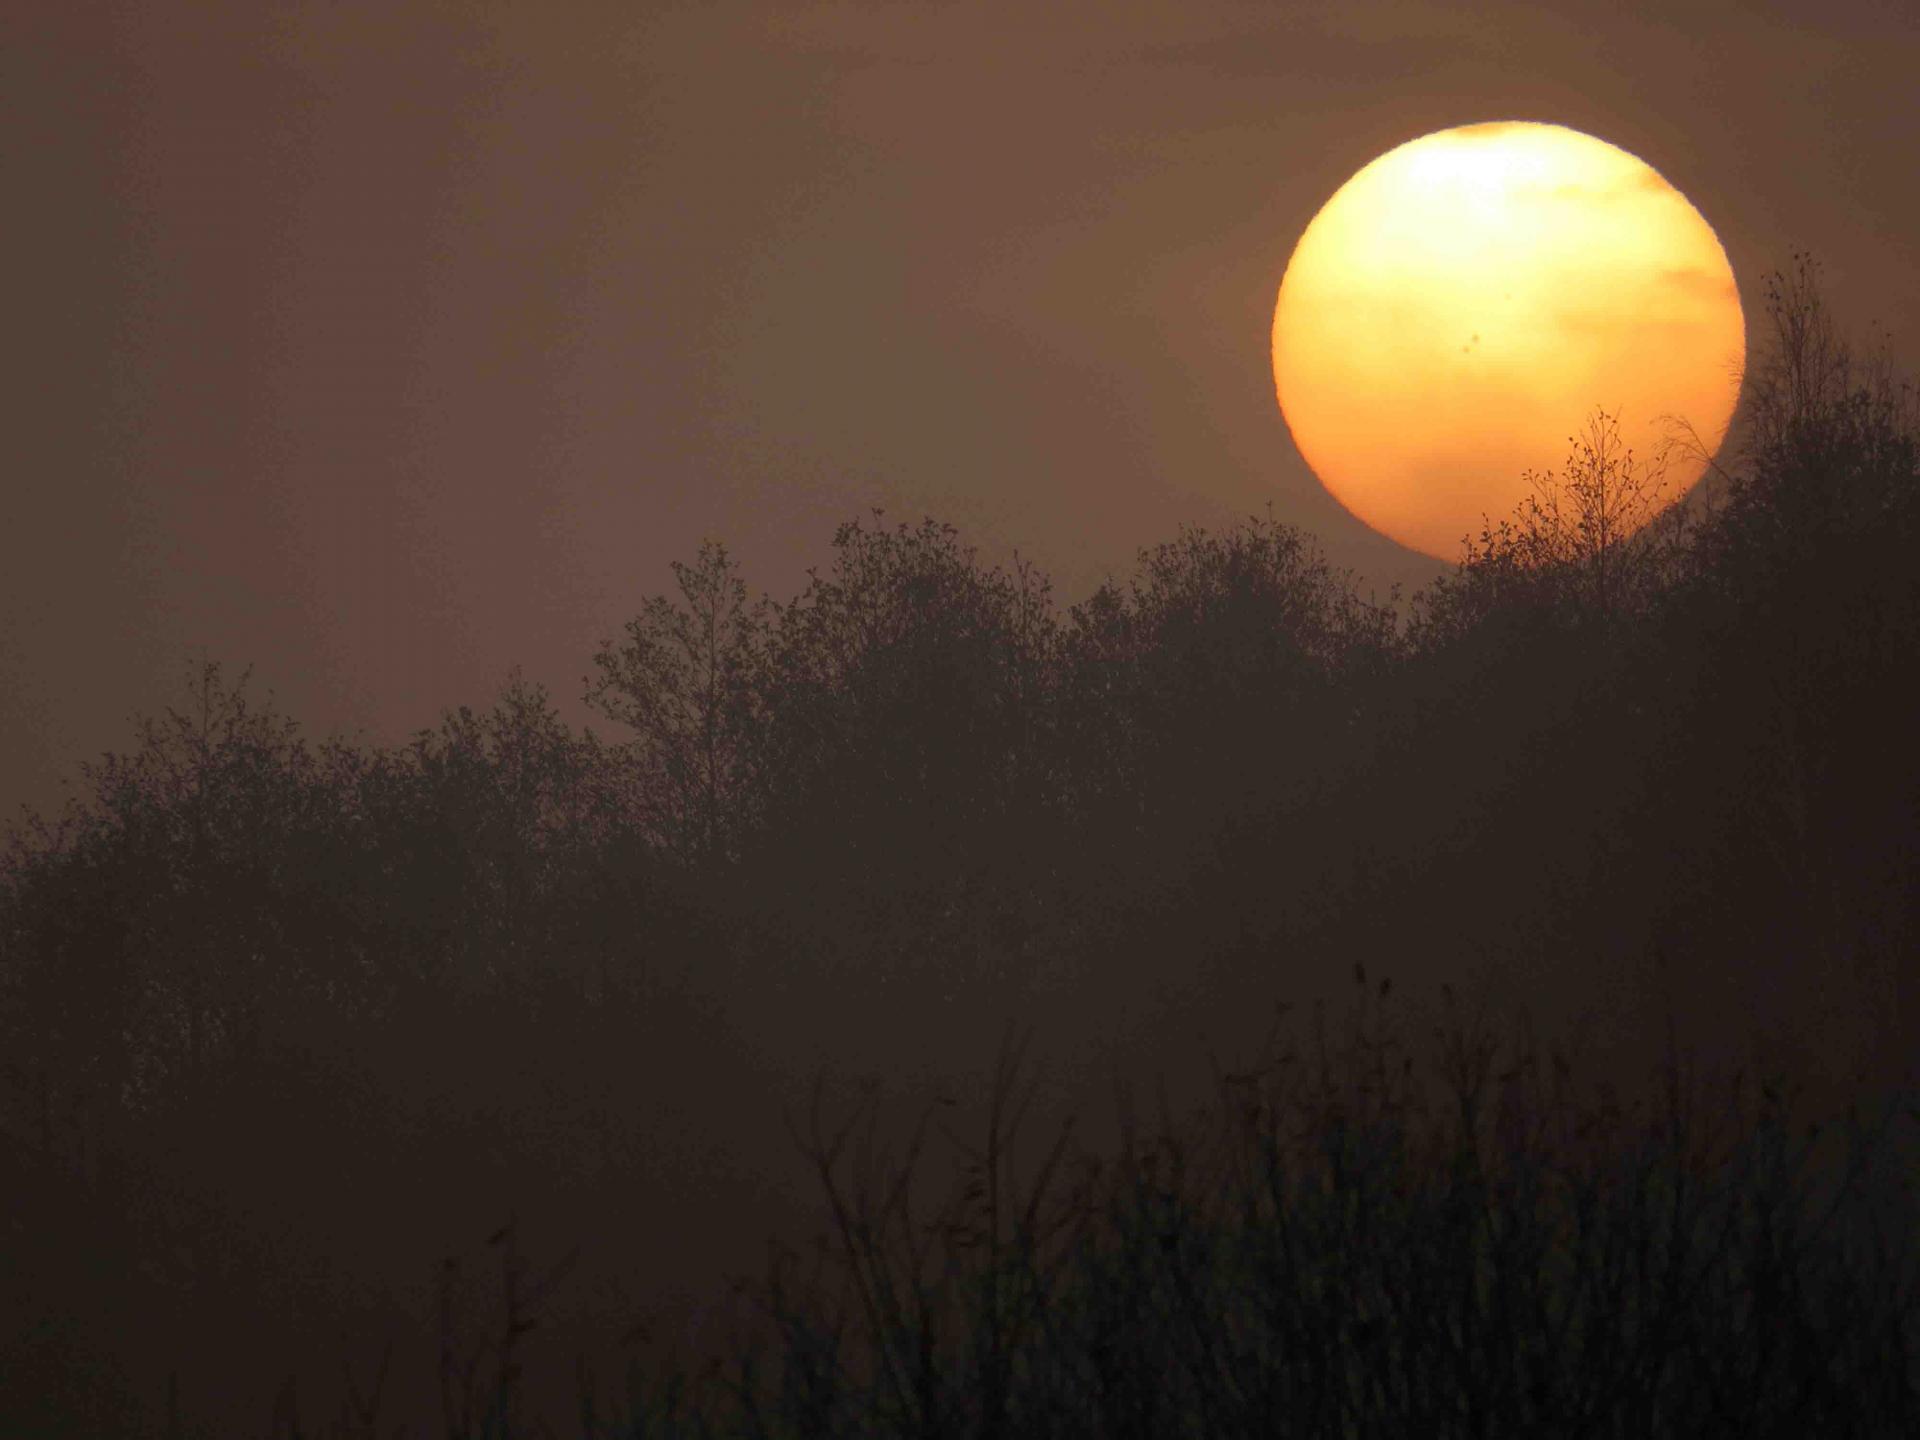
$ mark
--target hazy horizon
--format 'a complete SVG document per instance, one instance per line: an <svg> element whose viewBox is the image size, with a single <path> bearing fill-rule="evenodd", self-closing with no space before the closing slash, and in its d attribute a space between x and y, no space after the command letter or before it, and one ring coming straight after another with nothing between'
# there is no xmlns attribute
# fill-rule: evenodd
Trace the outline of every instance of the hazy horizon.
<svg viewBox="0 0 1920 1440"><path fill-rule="evenodd" d="M613 5L464 14L410 5L111 7L31 3L5 20L0 125L10 137L5 350L16 459L0 546L0 813L53 804L79 761L130 743L129 716L159 710L201 654L255 673L315 735L343 729L389 744L492 692L516 664L581 720L577 684L589 657L707 536L730 544L758 585L791 594L844 520L868 513L949 519L995 560L1026 554L1074 600L1186 524L1218 529L1271 506L1377 591L1423 583L1443 568L1364 529L1325 494L1296 455L1274 401L1266 332L1288 251L1319 204L1362 163L1415 134L1470 120L1535 117L1595 133L1649 161L1698 205L1724 241L1752 316L1765 273L1802 248L1822 260L1834 309L1855 334L1879 323L1900 355L1920 351L1920 200L1907 184L1905 107L1920 41L1899 3L1824 6L1812 25L1781 9L1632 15L1615 6L1189 6L1169 11Z"/></svg>

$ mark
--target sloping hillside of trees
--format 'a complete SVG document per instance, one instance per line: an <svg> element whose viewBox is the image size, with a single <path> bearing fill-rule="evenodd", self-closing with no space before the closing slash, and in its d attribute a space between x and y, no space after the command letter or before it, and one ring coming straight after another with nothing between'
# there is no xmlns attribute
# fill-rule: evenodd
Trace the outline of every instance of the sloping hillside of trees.
<svg viewBox="0 0 1920 1440"><path fill-rule="evenodd" d="M788 1146L779 1113L821 1063L931 1084L969 1073L1012 1017L1087 1076L1124 1062L1145 1073L1201 1033L1238 1041L1285 999L1327 994L1358 967L1410 987L1476 987L1620 1066L1653 1062L1668 1039L1730 1063L1763 1049L1831 1103L1920 1079L1920 822L1920 420L1913 389L1836 334L1805 261L1777 279L1737 441L1685 504L1668 505L1657 458L1628 455L1602 413L1524 509L1466 542L1459 566L1416 597L1366 596L1298 530L1258 517L1220 535L1191 530L1141 554L1132 575L1065 607L1031 564L989 565L947 524L849 521L798 595L760 596L722 544L708 544L592 658L585 696L607 725L576 733L523 681L396 748L316 741L216 665L124 752L88 769L71 810L24 824L0 869L0 1186L20 1195L8 1345L49 1394L124 1362L129 1397L184 1362L114 1360L103 1336L268 1312L286 1319L209 1366L273 1367L272 1346L408 1318L377 1281L498 1222L502 1194L536 1194L640 1238L712 1176L754 1199L711 1206L710 1225L758 1223L775 1182L749 1158ZM131 1426L104 1383L68 1411Z"/></svg>

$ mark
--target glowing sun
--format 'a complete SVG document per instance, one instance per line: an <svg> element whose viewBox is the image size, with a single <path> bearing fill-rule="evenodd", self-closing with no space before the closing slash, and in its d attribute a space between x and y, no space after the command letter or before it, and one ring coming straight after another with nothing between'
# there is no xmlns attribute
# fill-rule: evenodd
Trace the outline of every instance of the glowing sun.
<svg viewBox="0 0 1920 1440"><path fill-rule="evenodd" d="M1514 122L1449 128L1404 144L1367 164L1328 200L1298 241L1280 287L1271 337L1279 404L1299 450L1329 491L1363 522L1414 549L1451 560L1485 517L1504 519L1532 489L1525 473L1560 468L1570 439L1598 407L1618 416L1621 435L1642 460L1655 456L1674 416L1686 420L1709 450L1719 445L1736 404L1745 344L1744 320L1731 267L1716 235L1692 205L1653 168L1624 150L1563 126ZM1678 495L1699 478L1703 460L1668 470L1669 494Z"/></svg>

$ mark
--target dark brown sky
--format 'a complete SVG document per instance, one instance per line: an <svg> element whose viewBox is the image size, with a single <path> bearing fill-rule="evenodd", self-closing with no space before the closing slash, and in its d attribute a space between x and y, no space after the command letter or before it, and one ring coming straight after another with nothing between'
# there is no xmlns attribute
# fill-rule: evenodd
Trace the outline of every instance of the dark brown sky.
<svg viewBox="0 0 1920 1440"><path fill-rule="evenodd" d="M0 812L57 799L53 776L131 737L129 714L165 704L198 655L244 664L316 735L340 727L392 742L460 702L487 703L514 662L574 704L591 654L708 534L728 541L766 588L788 594L825 555L834 524L872 507L952 519L993 558L1030 554L1073 600L1184 522L1220 526L1271 504L1373 584L1420 583L1435 567L1366 531L1323 495L1294 452L1273 400L1267 354L1272 300L1293 241L1328 193L1375 154L1434 127L1502 117L1563 122L1634 150L1688 194L1722 235L1754 318L1764 271L1811 248L1846 323L1883 322L1902 355L1920 354L1920 189L1915 183L1920 17L1909 0L1605 4L731 5L23 0L0 17L0 347L7 467L0 485Z"/></svg>

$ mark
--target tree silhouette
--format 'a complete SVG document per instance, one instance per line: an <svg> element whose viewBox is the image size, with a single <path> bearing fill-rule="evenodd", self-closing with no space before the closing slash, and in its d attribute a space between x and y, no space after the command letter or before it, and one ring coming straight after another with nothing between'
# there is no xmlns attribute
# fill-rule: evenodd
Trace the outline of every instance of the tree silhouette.
<svg viewBox="0 0 1920 1440"><path fill-rule="evenodd" d="M1650 461L1637 457L1620 436L1618 415L1596 409L1579 435L1570 437L1568 458L1561 470L1528 473L1533 493L1522 500L1511 517L1485 523L1479 536L1465 539L1459 567L1424 591L1415 624L1419 643L1430 648L1491 622L1525 621L1603 638L1614 636L1624 618L1644 614L1669 576L1686 533L1685 516L1675 510L1667 479L1671 448Z"/></svg>
<svg viewBox="0 0 1920 1440"><path fill-rule="evenodd" d="M1818 266L1804 254L1768 281L1767 337L1748 375L1748 412L1732 466L1719 471L1719 494L1702 515L1666 612L1664 676L1693 709L1674 721L1675 733L1697 741L1674 780L1692 791L1715 787L1699 804L1738 816L1747 868L1729 883L1776 899L1764 908L1818 969L1842 986L1862 966L1879 967L1913 928L1916 876L1907 841L1920 799L1908 739L1920 722L1907 672L1920 648L1920 579L1911 560L1920 536L1920 406L1883 351L1862 356L1840 334L1820 293Z"/></svg>
<svg viewBox="0 0 1920 1440"><path fill-rule="evenodd" d="M779 612L768 639L760 696L766 825L752 871L755 885L782 901L794 924L848 954L884 955L886 966L934 964L953 976L1021 962L1049 886L1059 789L1050 769L1048 684L1056 626L1044 584L1028 566L987 567L948 524L884 527L877 511L872 526L853 521L835 533L832 564Z"/></svg>
<svg viewBox="0 0 1920 1440"><path fill-rule="evenodd" d="M1072 610L1063 644L1060 743L1084 851L1116 861L1120 889L1141 894L1185 883L1191 866L1211 848L1221 822L1296 807L1359 753L1379 714L1374 690L1398 645L1392 609L1359 598L1349 577L1332 570L1313 540L1268 516L1250 519L1220 535L1187 529L1175 541L1141 551L1134 577L1124 585L1109 582Z"/></svg>
<svg viewBox="0 0 1920 1440"><path fill-rule="evenodd" d="M309 748L294 722L248 700L245 675L229 686L218 664L207 664L190 680L188 705L138 722L139 749L82 767L88 790L55 822L36 820L13 838L5 863L1 1022L12 1069L30 1075L44 1113L60 1091L91 1106L100 1125L217 1086L299 1017L303 1004L320 995L346 1005L346 977L330 970L339 933L329 879L349 819L341 803L359 766L344 747Z"/></svg>
<svg viewBox="0 0 1920 1440"><path fill-rule="evenodd" d="M754 821L761 798L756 739L760 729L766 646L774 608L763 598L752 600L725 546L708 541L692 564L673 563L680 600L653 596L627 625L621 644L604 643L594 660L599 675L588 683L587 702L637 732L627 752L635 767L634 802L654 842L689 863L737 857L744 828Z"/></svg>

